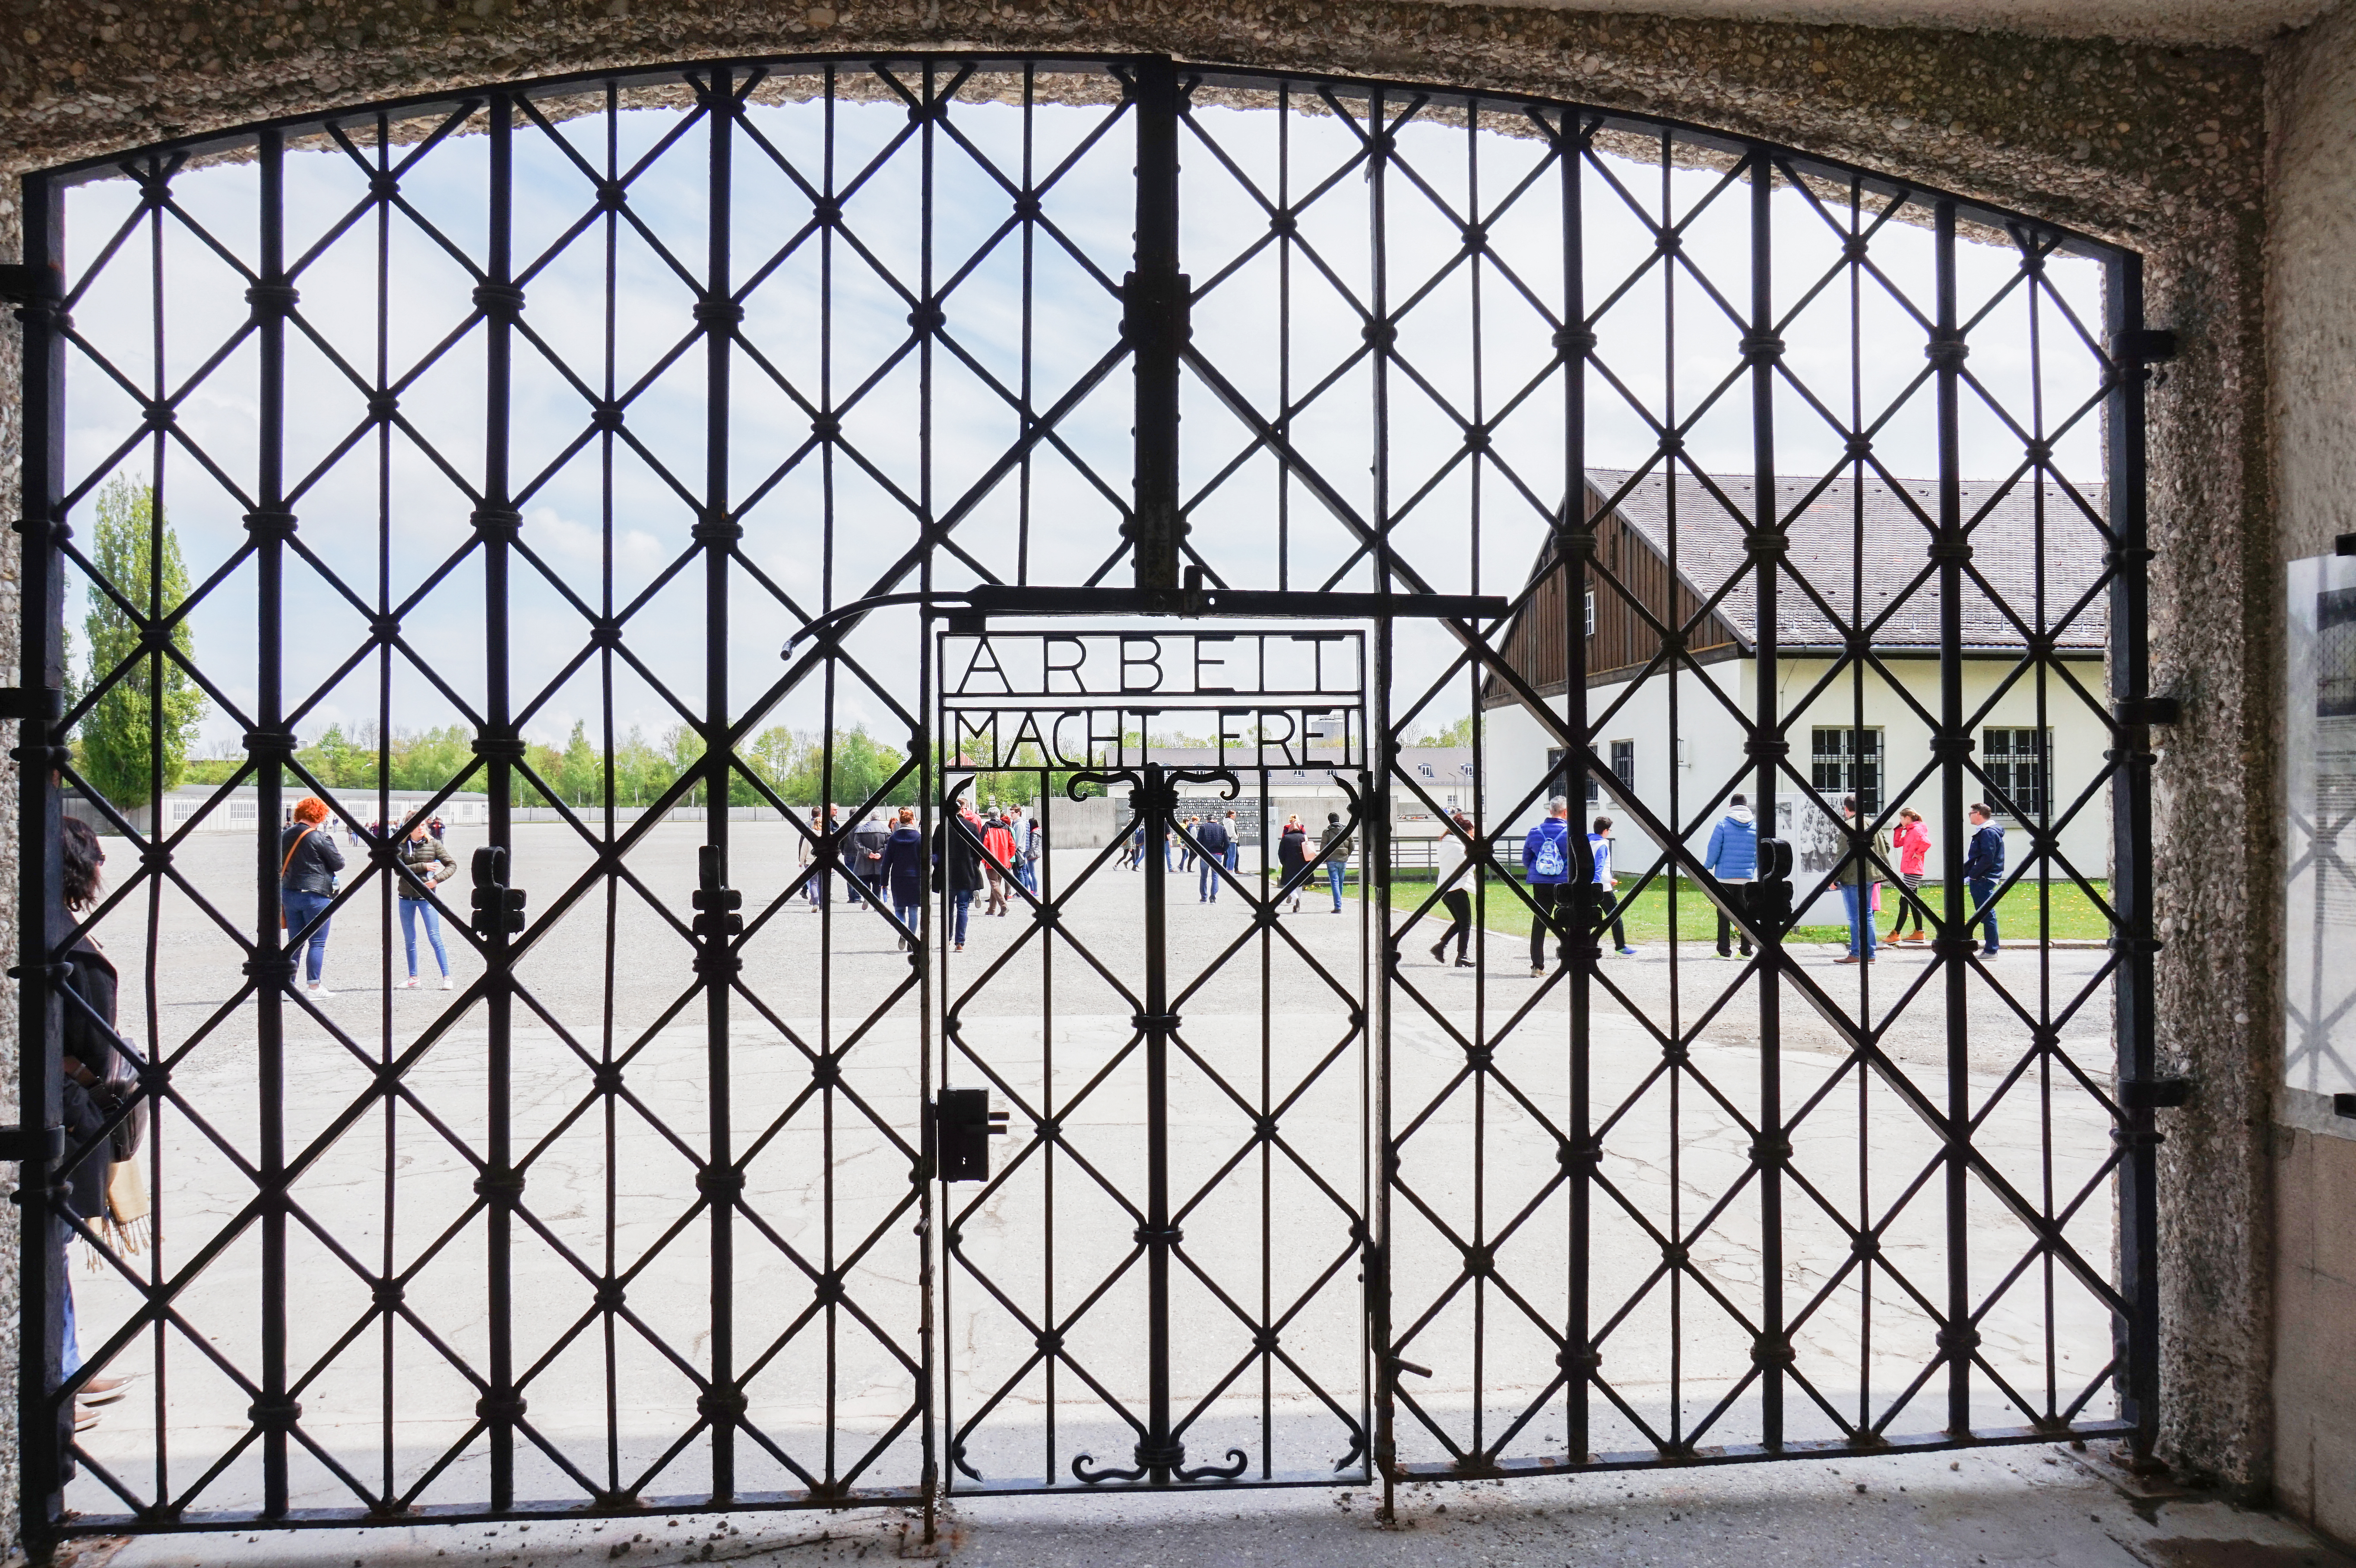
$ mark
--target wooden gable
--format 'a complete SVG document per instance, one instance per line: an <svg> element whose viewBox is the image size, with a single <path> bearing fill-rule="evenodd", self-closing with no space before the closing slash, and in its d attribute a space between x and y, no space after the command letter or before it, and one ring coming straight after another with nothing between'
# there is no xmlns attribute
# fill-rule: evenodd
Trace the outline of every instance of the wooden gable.
<svg viewBox="0 0 2356 1568"><path fill-rule="evenodd" d="M1586 645L1587 684L1591 687L1628 679L1648 664L1659 650L1660 637L1623 595L1632 595L1663 624L1673 626L1688 624L1700 609L1702 598L1685 581L1673 580L1667 560L1645 536L1612 510L1596 518L1597 560L1617 581L1617 588L1600 572L1590 579L1594 593L1594 629ZM1578 602L1569 600L1567 573L1547 547L1539 559L1535 591L1506 628L1501 652L1505 664L1543 696L1559 695L1568 685L1567 635L1585 620L1584 592ZM1733 625L1715 610L1692 633L1687 647L1696 662L1716 662L1745 652ZM1483 684L1482 705L1485 709L1515 701L1512 690L1493 674ZM1603 497L1590 484L1586 501L1590 512L1602 505Z"/></svg>

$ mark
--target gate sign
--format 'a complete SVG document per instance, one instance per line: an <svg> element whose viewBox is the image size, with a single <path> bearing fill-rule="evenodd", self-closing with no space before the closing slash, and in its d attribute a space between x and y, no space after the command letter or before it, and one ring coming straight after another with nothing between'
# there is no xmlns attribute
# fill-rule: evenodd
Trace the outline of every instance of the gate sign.
<svg viewBox="0 0 2356 1568"><path fill-rule="evenodd" d="M1237 768L1358 768L1364 765L1366 649L1363 632L1340 630L1210 632L1056 630L946 634L939 639L940 702L952 767L1106 769L1141 764L1155 732L1208 736L1221 766Z"/></svg>

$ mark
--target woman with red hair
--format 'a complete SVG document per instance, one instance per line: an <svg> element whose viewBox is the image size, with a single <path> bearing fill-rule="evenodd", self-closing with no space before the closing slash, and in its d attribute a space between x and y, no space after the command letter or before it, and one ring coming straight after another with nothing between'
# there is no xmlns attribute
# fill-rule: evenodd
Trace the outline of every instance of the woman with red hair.
<svg viewBox="0 0 2356 1568"><path fill-rule="evenodd" d="M282 906L284 929L299 937L307 932L305 965L308 993L320 999L332 996L322 979L330 922L326 912L336 891L336 878L346 863L332 834L319 830L329 814L324 801L306 795L294 805L292 821L282 831Z"/></svg>

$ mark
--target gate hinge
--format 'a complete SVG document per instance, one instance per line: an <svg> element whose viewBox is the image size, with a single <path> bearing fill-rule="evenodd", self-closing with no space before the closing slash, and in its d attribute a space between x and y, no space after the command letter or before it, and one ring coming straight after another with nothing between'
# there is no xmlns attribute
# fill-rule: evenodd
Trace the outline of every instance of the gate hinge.
<svg viewBox="0 0 2356 1568"><path fill-rule="evenodd" d="M2120 724L2170 725L2180 722L2181 704L2178 698L2170 696L2148 696L2139 699L2122 699L2116 705L2115 716Z"/></svg>
<svg viewBox="0 0 2356 1568"><path fill-rule="evenodd" d="M63 716L63 691L49 688L0 688L0 720L54 721Z"/></svg>
<svg viewBox="0 0 2356 1568"><path fill-rule="evenodd" d="M2356 1093L2336 1093L2333 1097L2334 1113L2340 1117L2356 1119Z"/></svg>
<svg viewBox="0 0 2356 1568"><path fill-rule="evenodd" d="M935 1147L935 1162L938 1179L944 1181L980 1181L988 1179L990 1161L989 1136L1007 1135L1008 1112L989 1109L989 1091L980 1088L938 1090L928 1125Z"/></svg>
<svg viewBox="0 0 2356 1568"><path fill-rule="evenodd" d="M2179 355L2179 343L2176 332L2169 328L2141 327L2124 330L2112 340L2114 357L2143 364L2152 364L2173 360Z"/></svg>
<svg viewBox="0 0 2356 1568"><path fill-rule="evenodd" d="M52 1165L62 1157L64 1151L64 1128L60 1125L43 1128L27 1128L18 1125L0 1125L0 1160Z"/></svg>
<svg viewBox="0 0 2356 1568"><path fill-rule="evenodd" d="M2120 1099L2124 1107L2130 1110L2178 1108L2189 1104L2195 1085L2190 1078L2176 1077L2147 1080L2131 1080L2120 1084Z"/></svg>
<svg viewBox="0 0 2356 1568"><path fill-rule="evenodd" d="M19 262L0 265L0 299L17 305L30 305L42 301L60 298L63 293L60 273L57 268Z"/></svg>

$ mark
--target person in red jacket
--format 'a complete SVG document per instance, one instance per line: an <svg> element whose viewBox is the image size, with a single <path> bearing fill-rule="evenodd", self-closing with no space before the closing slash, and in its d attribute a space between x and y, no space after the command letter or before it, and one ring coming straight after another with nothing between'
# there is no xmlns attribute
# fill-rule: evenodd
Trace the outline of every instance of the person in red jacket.
<svg viewBox="0 0 2356 1568"><path fill-rule="evenodd" d="M985 911L987 914L1003 916L1008 911L1010 901L1005 890L1006 882L1012 876L1012 864L1015 850L1015 838L1000 813L992 811L982 835L989 884L989 902Z"/></svg>
<svg viewBox="0 0 2356 1568"><path fill-rule="evenodd" d="M1901 807L1899 827L1891 843L1899 857L1899 871L1903 886L1894 923L1886 941L1900 942L1911 910L1913 921L1913 934L1901 939L1913 944L1925 942L1924 906L1917 891L1924 879L1927 858L1933 843L1920 815L1911 807Z"/></svg>

